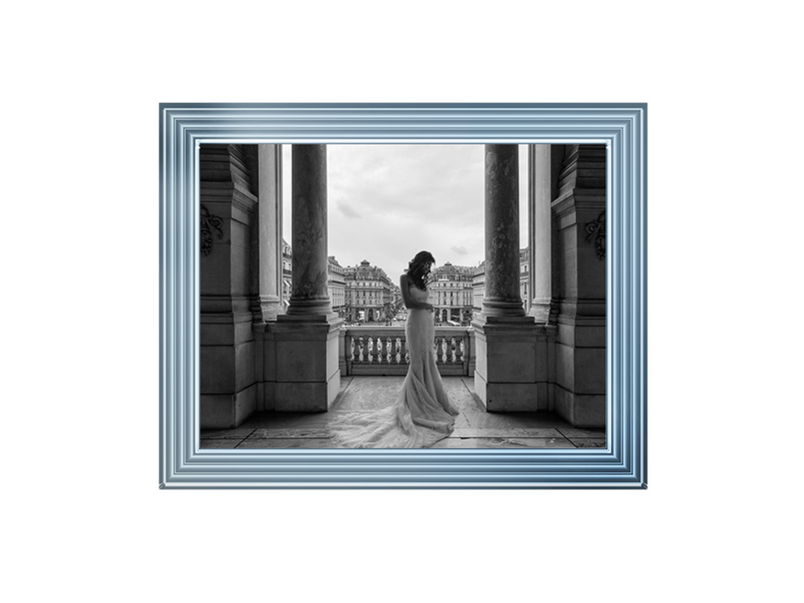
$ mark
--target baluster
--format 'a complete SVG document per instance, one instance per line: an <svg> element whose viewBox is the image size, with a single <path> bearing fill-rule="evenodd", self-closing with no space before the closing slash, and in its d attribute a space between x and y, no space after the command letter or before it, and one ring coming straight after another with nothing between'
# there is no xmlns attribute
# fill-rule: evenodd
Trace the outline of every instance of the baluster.
<svg viewBox="0 0 804 603"><path fill-rule="evenodd" d="M406 339L405 338L402 342L403 349L402 354L403 359L404 357L404 363L409 365L410 361L410 357L409 352L408 343Z"/></svg>
<svg viewBox="0 0 804 603"><path fill-rule="evenodd" d="M443 363L442 351L442 347L444 338L440 336L435 336L436 356L436 361L438 365Z"/></svg>
<svg viewBox="0 0 804 603"><path fill-rule="evenodd" d="M398 341L396 337L392 337L390 342L391 344L390 360L388 361L392 364L399 364L398 359L398 346L397 341Z"/></svg>
<svg viewBox="0 0 804 603"><path fill-rule="evenodd" d="M364 359L364 344L363 337L358 337L356 345L356 355L359 362L362 362Z"/></svg>
<svg viewBox="0 0 804 603"><path fill-rule="evenodd" d="M462 338L456 338L455 353L455 364L462 364L463 359L464 347L463 349L464 339Z"/></svg>

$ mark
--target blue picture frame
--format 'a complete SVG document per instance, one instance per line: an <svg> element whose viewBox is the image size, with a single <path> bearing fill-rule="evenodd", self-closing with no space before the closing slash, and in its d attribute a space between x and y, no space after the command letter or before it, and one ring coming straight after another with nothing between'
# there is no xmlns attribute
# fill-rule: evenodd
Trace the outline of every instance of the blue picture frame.
<svg viewBox="0 0 804 603"><path fill-rule="evenodd" d="M647 487L646 226L647 104L232 104L164 103L159 105L160 185L160 328L159 484L161 488L641 488ZM451 143L591 143L607 145L607 448L595 449L469 449L369 450L313 449L220 450L199 448L199 144L222 143Z"/></svg>

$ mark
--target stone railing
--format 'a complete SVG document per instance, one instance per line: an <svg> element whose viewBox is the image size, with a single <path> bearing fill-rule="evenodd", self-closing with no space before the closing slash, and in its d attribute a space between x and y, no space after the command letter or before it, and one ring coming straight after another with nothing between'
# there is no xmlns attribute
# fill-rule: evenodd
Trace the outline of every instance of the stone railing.
<svg viewBox="0 0 804 603"><path fill-rule="evenodd" d="M343 375L406 375L409 360L404 327L382 327L363 326L342 328L340 334L340 367ZM471 376L474 372L474 332L472 328L458 327L436 327L435 334L434 351L439 372L444 376L463 375Z"/></svg>

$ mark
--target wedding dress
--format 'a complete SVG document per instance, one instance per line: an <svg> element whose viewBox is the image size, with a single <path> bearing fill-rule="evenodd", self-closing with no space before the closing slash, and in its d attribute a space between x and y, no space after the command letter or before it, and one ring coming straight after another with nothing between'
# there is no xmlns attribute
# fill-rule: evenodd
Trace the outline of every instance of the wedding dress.
<svg viewBox="0 0 804 603"><path fill-rule="evenodd" d="M342 412L329 425L333 440L341 446L357 448L413 448L428 447L453 432L454 417L460 413L447 396L437 367L433 348L435 331L432 312L427 309L412 308L408 310L405 332L410 362L405 380L396 400L389 406L373 412ZM411 297L418 302L427 302L428 292L411 284L409 290Z"/></svg>

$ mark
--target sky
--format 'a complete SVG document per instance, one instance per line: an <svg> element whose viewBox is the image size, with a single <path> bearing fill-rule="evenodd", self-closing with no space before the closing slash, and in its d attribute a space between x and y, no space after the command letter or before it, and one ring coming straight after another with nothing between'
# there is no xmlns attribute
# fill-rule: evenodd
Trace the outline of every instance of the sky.
<svg viewBox="0 0 804 603"><path fill-rule="evenodd" d="M328 254L335 257L342 266L353 266L364 260L382 268L395 281L418 251L428 250L435 256L437 267L449 262L456 265L475 266L484 259L484 145L346 145L328 144L327 148ZM291 145L283 145L283 237L291 245ZM527 192L527 147L521 144L519 153L520 173L520 247L525 247L527 239L527 217L525 200Z"/></svg>

